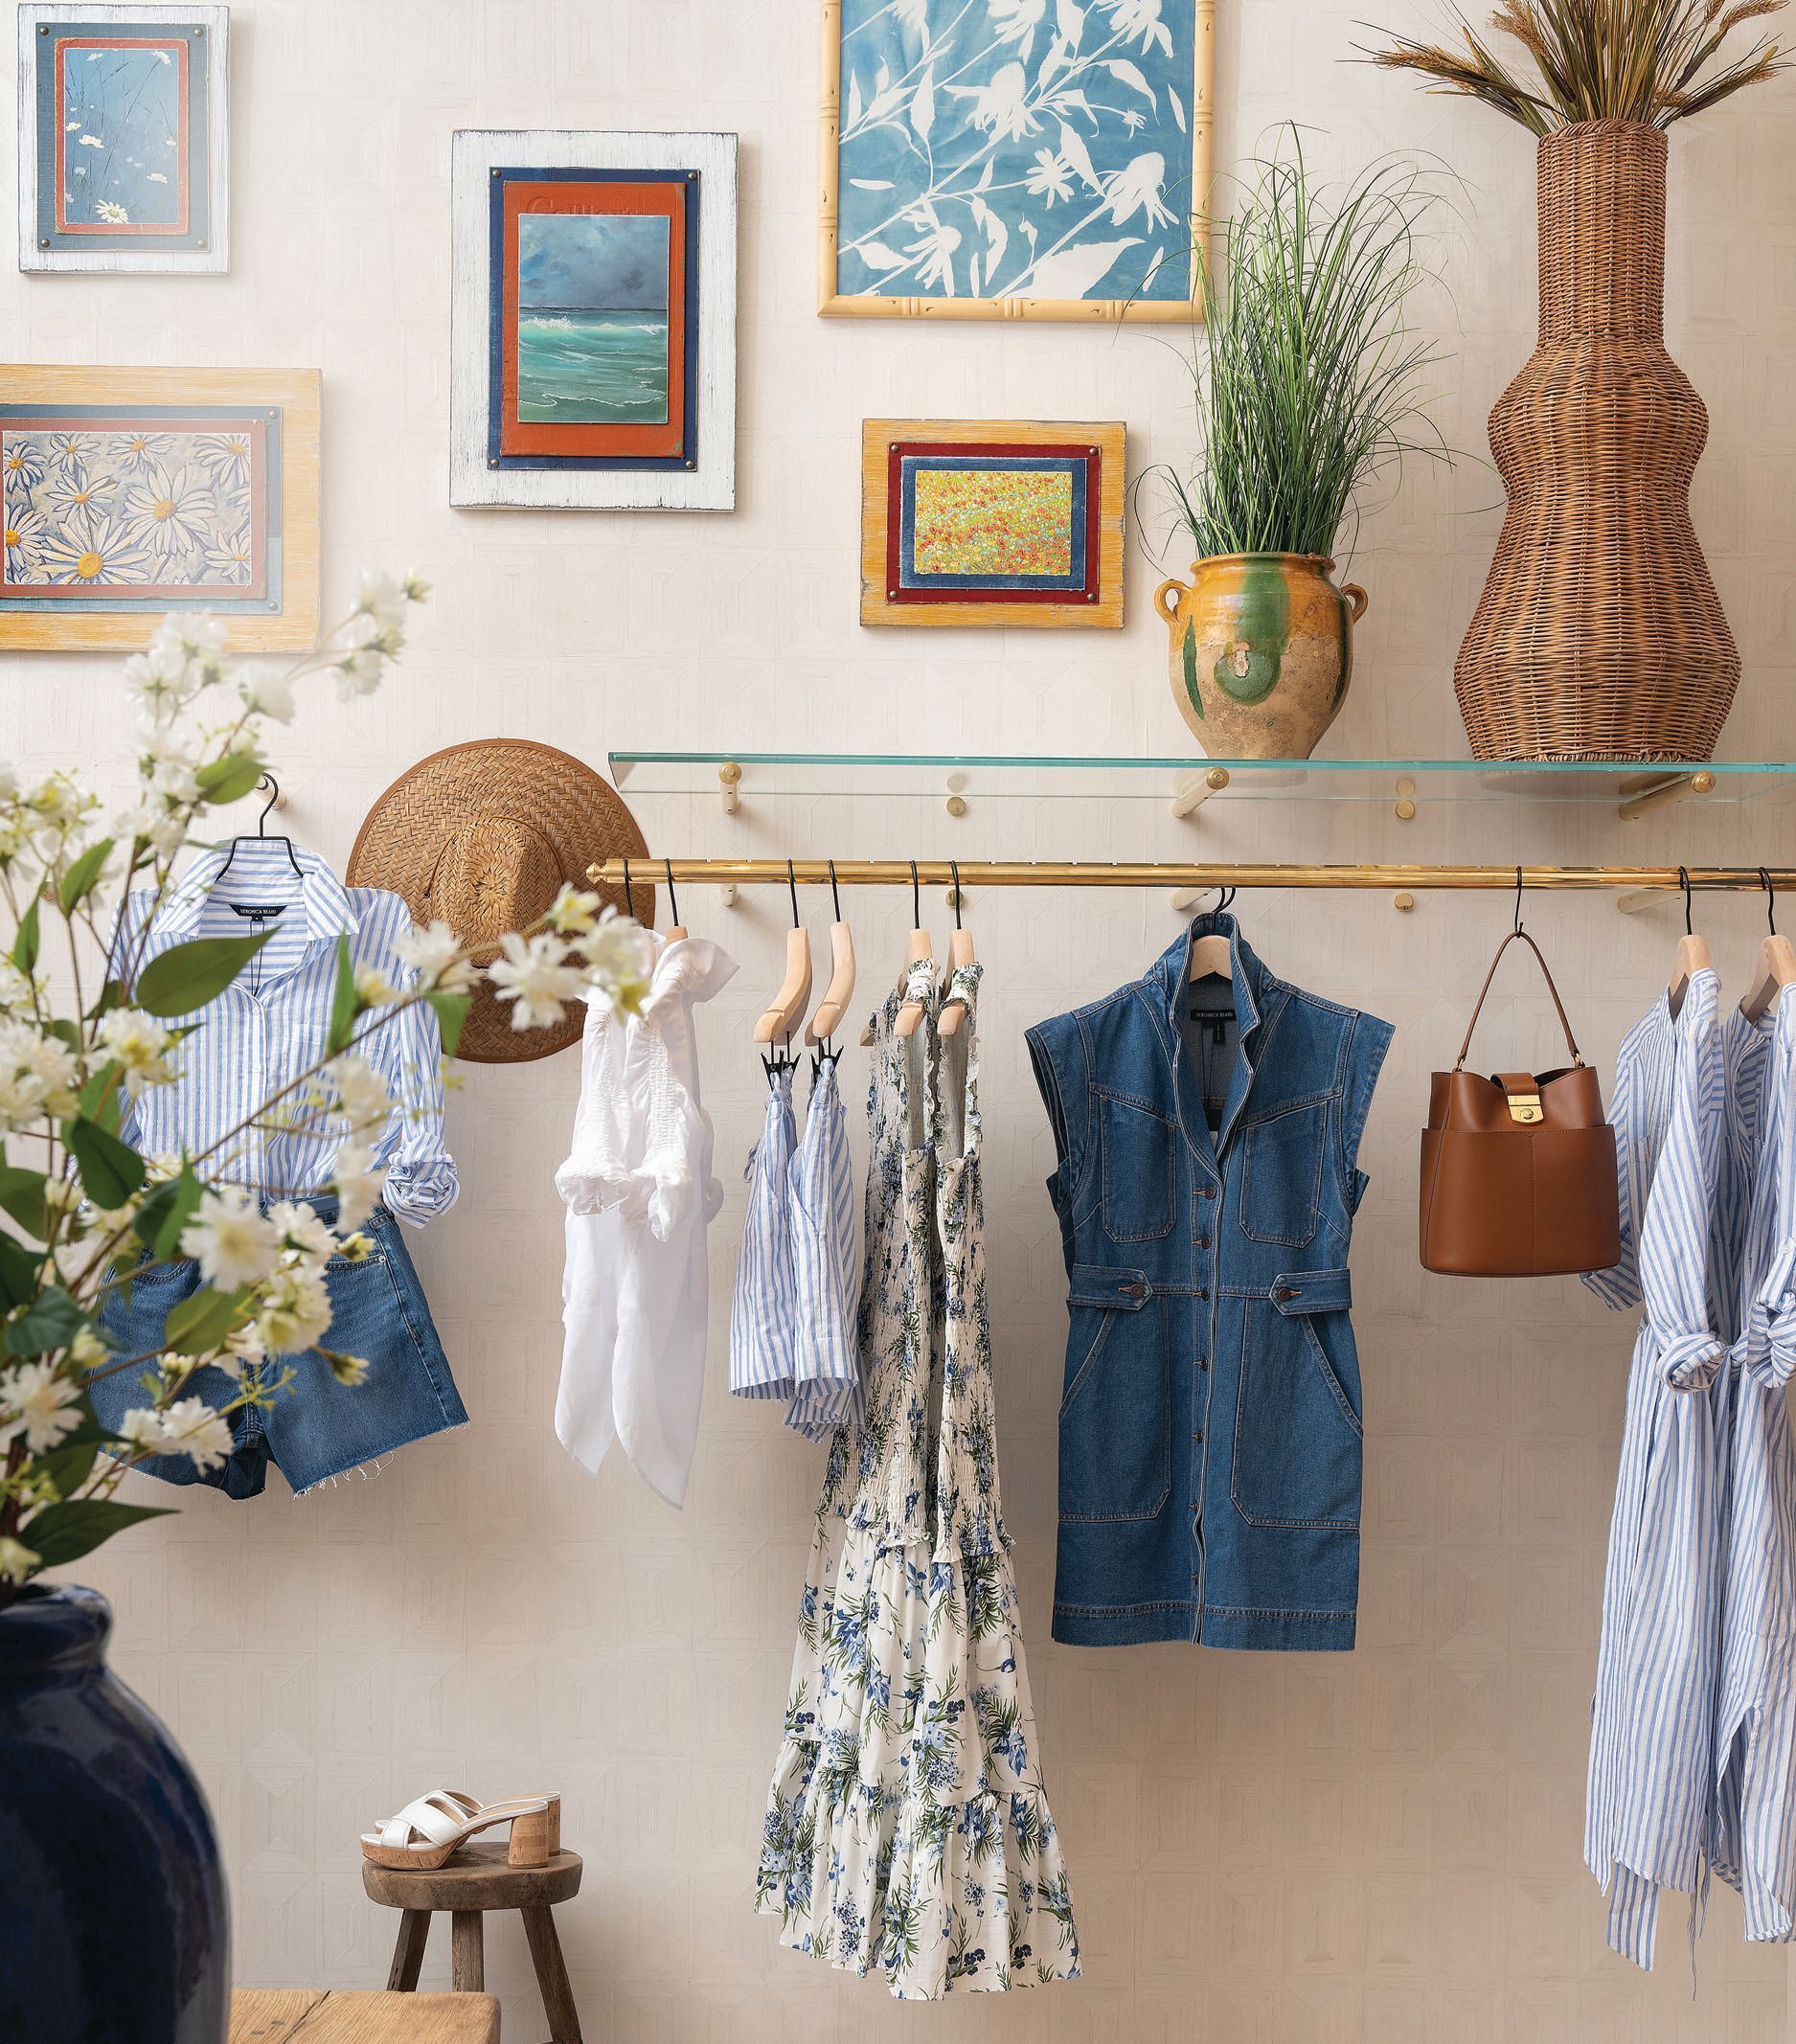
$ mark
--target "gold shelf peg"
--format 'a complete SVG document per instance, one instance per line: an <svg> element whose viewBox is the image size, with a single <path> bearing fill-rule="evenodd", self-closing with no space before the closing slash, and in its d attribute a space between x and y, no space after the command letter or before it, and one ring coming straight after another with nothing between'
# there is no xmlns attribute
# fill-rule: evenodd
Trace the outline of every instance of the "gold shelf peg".
<svg viewBox="0 0 1796 2044"><path fill-rule="evenodd" d="M1397 801L1395 805L1395 813L1398 819L1405 822L1413 820L1417 813L1417 804L1415 800L1416 784L1413 779L1404 777L1398 779L1396 784Z"/></svg>
<svg viewBox="0 0 1796 2044"><path fill-rule="evenodd" d="M1202 774L1190 777L1177 787L1170 804L1171 813L1176 818L1184 818L1191 815L1215 794L1227 788L1230 784L1230 770L1221 766L1211 766Z"/></svg>
<svg viewBox="0 0 1796 2044"><path fill-rule="evenodd" d="M1406 913L1414 910L1416 903L1414 894L1404 889L1393 895L1393 907L1398 911Z"/></svg>
<svg viewBox="0 0 1796 2044"><path fill-rule="evenodd" d="M1626 777L1621 784L1621 792L1626 799L1617 807L1620 820L1634 820L1657 808L1680 803L1692 797L1707 795L1716 787L1718 779L1714 772L1705 769L1692 773L1671 774L1647 772Z"/></svg>
<svg viewBox="0 0 1796 2044"><path fill-rule="evenodd" d="M726 761L719 765L717 771L722 807L725 814L737 814L739 808L739 786L742 777L742 767L736 761Z"/></svg>
<svg viewBox="0 0 1796 2044"><path fill-rule="evenodd" d="M946 796L945 807L949 816L958 819L966 815L968 806L964 793L968 779L964 771L956 770L948 774L945 781Z"/></svg>

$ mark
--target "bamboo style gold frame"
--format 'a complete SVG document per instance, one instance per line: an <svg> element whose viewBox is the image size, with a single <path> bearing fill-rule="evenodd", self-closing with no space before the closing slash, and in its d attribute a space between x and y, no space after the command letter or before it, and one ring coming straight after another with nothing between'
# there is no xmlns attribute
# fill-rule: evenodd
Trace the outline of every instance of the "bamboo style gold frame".
<svg viewBox="0 0 1796 2044"><path fill-rule="evenodd" d="M940 299L931 297L846 295L838 292L839 155L841 76L842 0L822 0L818 311L826 316L954 320L1103 321L1143 323L1189 322L1201 316L1197 300L1157 301L1109 299ZM1216 0L1194 0L1194 71L1191 118L1193 199L1207 205L1213 174ZM1190 222L1194 244L1208 231L1208 213L1194 211Z"/></svg>

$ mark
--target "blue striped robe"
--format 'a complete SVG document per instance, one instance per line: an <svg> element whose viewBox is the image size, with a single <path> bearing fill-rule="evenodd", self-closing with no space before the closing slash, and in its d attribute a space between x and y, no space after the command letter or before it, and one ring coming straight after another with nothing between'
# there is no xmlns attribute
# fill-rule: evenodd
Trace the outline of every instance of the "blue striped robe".
<svg viewBox="0 0 1796 2044"><path fill-rule="evenodd" d="M1694 976L1674 1022L1664 996L1622 1043L1611 1117L1617 1134L1624 1240L1622 1262L1586 1282L1612 1304L1645 1306L1633 1353L1605 1578L1587 1791L1585 1857L1609 1896L1608 1943L1645 1967L1651 1965L1659 1891L1667 1887L1693 1895L1693 1915L1712 1835L1714 1720L1721 1586L1721 1473L1727 1450L1730 1378L1724 1325L1730 1318L1725 1076L1716 977L1711 969Z"/></svg>

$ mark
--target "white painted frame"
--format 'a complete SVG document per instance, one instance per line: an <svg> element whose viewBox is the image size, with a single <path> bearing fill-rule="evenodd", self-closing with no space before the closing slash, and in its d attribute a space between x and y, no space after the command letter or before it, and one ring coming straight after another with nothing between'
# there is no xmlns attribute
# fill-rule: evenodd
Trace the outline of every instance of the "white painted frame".
<svg viewBox="0 0 1796 2044"><path fill-rule="evenodd" d="M450 503L457 507L732 511L736 501L738 137L731 133L565 130L457 130L452 143L452 237ZM488 462L489 362L490 302L489 184L493 169L511 167L607 170L696 170L699 179L698 322L696 360L697 461L691 470L495 469Z"/></svg>
<svg viewBox="0 0 1796 2044"><path fill-rule="evenodd" d="M52 5L27 0L18 8L17 106L18 143L18 266L22 272L221 274L229 269L229 9L228 5L122 4L117 0ZM204 23L207 31L209 246L192 249L43 249L38 246L36 228L39 193L36 139L36 42L39 26L67 18L78 11L80 19L125 28Z"/></svg>

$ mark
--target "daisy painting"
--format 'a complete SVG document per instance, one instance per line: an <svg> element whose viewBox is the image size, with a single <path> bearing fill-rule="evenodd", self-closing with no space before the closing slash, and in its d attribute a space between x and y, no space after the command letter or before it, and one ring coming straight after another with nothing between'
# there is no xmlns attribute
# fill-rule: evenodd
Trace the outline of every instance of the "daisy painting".
<svg viewBox="0 0 1796 2044"><path fill-rule="evenodd" d="M1183 319L1193 316L1192 217L1206 211L1210 133L1209 12L1194 0L842 0L833 99L825 92L835 173L826 193L822 311L973 317Z"/></svg>

